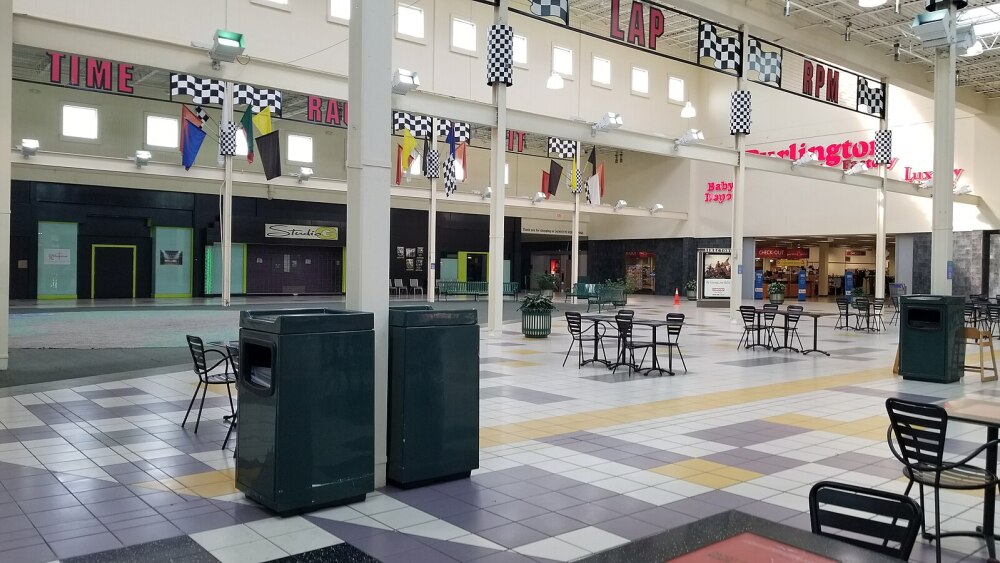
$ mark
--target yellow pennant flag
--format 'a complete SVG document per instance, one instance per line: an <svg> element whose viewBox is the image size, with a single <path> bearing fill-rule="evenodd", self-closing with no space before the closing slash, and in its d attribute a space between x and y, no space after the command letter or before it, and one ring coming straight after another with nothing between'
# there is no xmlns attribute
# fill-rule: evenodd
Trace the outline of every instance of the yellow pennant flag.
<svg viewBox="0 0 1000 563"><path fill-rule="evenodd" d="M408 166L412 159L415 153L417 144L416 140L408 129L404 129L403 133L402 152L403 162Z"/></svg>
<svg viewBox="0 0 1000 563"><path fill-rule="evenodd" d="M258 130L260 135L262 136L272 132L273 130L271 118L271 110L270 105L260 110L261 111L251 119Z"/></svg>

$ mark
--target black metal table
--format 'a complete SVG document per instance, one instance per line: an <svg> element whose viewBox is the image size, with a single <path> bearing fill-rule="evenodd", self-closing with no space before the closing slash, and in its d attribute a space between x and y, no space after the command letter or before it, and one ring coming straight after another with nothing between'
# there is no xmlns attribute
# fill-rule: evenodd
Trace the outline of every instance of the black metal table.
<svg viewBox="0 0 1000 563"><path fill-rule="evenodd" d="M612 362L598 357L598 346L600 343L600 337L598 333L598 326L600 323L609 320L607 319L614 320L614 316L606 315L581 315L581 319L592 323L594 335L594 352L592 358L582 362L581 366L593 363L599 363L604 365L610 369L612 366ZM582 347L582 342L579 343Z"/></svg>
<svg viewBox="0 0 1000 563"><path fill-rule="evenodd" d="M784 332L783 345L769 349L776 351L784 349L788 349L805 354L816 352L829 356L831 355L824 350L818 349L818 318L832 315L834 313L806 311L771 310L759 309L755 309L759 325L763 325L762 320L764 314L776 314L784 317ZM814 323L813 342L813 346L811 349L799 350L789 345L788 337L789 333L788 319L789 315L796 316L812 317Z"/></svg>
<svg viewBox="0 0 1000 563"><path fill-rule="evenodd" d="M585 361L584 365L588 363L602 363L611 369L621 366L629 366L640 372L645 371L647 376L650 372L656 371L670 375L675 375L672 369L672 347L668 346L669 353L668 360L668 368L664 369L660 366L656 352L658 343L656 336L657 328L670 325L683 326L683 322L651 319L631 319L632 326L643 326L652 328L652 367L642 369L624 361L620 345L617 361L613 363L598 359L597 354L597 342L595 338L593 359ZM597 335L597 324L601 322L613 322L617 320L614 315L582 315L581 318L594 323L594 334Z"/></svg>
<svg viewBox="0 0 1000 563"><path fill-rule="evenodd" d="M971 399L957 399L942 404L950 419L986 427L987 433L987 442L996 440L1000 434L1000 402ZM984 495L983 525L974 531L963 531L939 533L939 537L965 536L978 537L984 539L991 560L996 558L995 540L1000 538L995 531L995 511L996 487L986 487ZM996 476L997 469L998 446L994 443L986 448L986 469Z"/></svg>

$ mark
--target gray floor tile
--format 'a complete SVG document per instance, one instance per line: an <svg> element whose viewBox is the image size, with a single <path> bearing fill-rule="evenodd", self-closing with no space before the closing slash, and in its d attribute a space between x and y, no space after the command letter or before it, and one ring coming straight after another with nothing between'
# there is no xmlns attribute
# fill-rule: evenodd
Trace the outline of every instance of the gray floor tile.
<svg viewBox="0 0 1000 563"><path fill-rule="evenodd" d="M515 500L510 502L488 507L486 510L499 515L512 521L518 521L549 512L549 509L521 500Z"/></svg>
<svg viewBox="0 0 1000 563"><path fill-rule="evenodd" d="M717 362L716 365L722 365L745 368L759 367L803 361L801 358L785 357L775 355L775 356L762 357L731 361Z"/></svg>
<svg viewBox="0 0 1000 563"><path fill-rule="evenodd" d="M56 556L48 546L44 544L35 544L37 545L28 546L4 551L0 551L0 559L8 563L43 563L55 560Z"/></svg>
<svg viewBox="0 0 1000 563"><path fill-rule="evenodd" d="M547 538L545 534L513 521L512 523L481 531L477 534L505 547L510 548L517 547Z"/></svg>
<svg viewBox="0 0 1000 563"><path fill-rule="evenodd" d="M68 539L49 543L49 546L58 557L62 559L104 551L123 547L123 545L115 536L108 532L104 532L99 534Z"/></svg>
<svg viewBox="0 0 1000 563"><path fill-rule="evenodd" d="M441 518L444 520L470 532L475 533L485 529L497 527L512 522L507 519L486 510L474 510L476 511L466 512Z"/></svg>
<svg viewBox="0 0 1000 563"><path fill-rule="evenodd" d="M520 523L549 536L555 536L567 532L587 527L588 525L579 521L557 513L548 513L523 520Z"/></svg>

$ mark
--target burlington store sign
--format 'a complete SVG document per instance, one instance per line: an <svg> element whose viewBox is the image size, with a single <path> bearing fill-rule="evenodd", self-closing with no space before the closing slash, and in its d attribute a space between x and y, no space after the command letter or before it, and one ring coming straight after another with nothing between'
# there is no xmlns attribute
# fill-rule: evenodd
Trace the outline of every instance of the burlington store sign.
<svg viewBox="0 0 1000 563"><path fill-rule="evenodd" d="M747 153L781 158L794 161L810 153L814 153L822 164L832 167L839 167L845 170L849 169L859 162L865 162L870 169L878 168L873 159L875 154L875 141L858 141L846 140L842 142L820 145L808 145L804 142L790 144L786 147L779 150L747 149ZM932 179L933 173L930 166L915 167L911 166L903 166L901 170L896 168L900 159L894 156L887 166L888 171L898 170L902 173L904 181L916 184ZM954 172L954 181L958 181L964 173L964 169L956 168Z"/></svg>

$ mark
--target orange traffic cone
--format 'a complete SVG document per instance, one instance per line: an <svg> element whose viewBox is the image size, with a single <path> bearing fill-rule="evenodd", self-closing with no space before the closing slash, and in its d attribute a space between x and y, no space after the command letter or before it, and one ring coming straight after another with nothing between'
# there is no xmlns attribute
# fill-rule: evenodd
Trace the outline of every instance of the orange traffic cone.
<svg viewBox="0 0 1000 563"><path fill-rule="evenodd" d="M678 288L675 288L674 303L674 305L680 305L679 292Z"/></svg>

